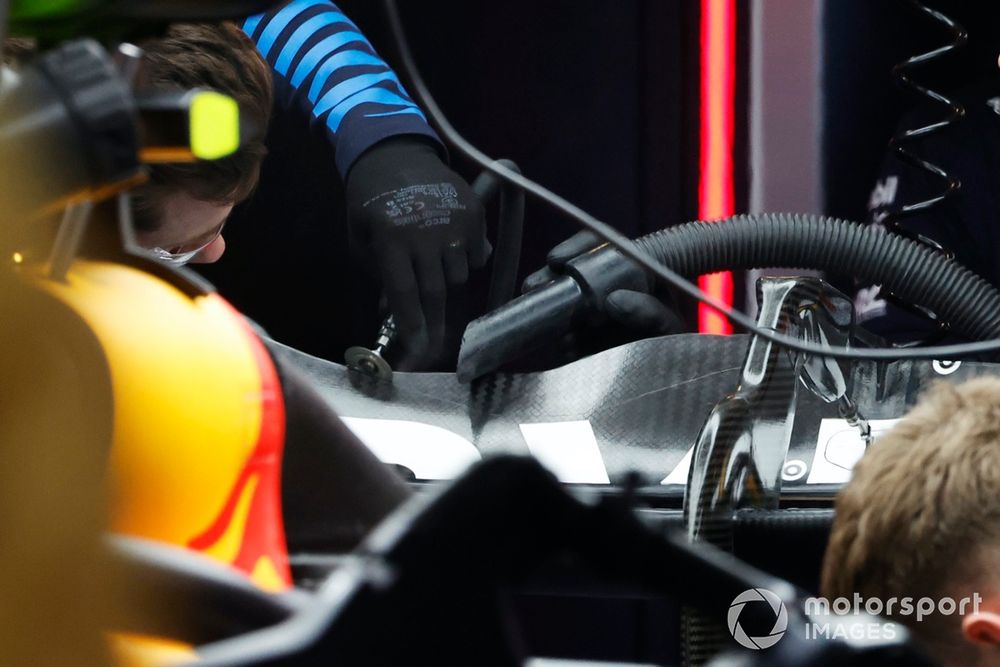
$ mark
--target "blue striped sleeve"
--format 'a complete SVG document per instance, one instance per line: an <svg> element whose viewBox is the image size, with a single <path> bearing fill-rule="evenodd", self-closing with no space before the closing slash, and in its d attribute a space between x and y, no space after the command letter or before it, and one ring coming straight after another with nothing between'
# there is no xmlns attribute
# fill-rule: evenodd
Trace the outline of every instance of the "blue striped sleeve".
<svg viewBox="0 0 1000 667"><path fill-rule="evenodd" d="M294 0L268 12L247 18L241 26L273 69L276 78L281 78L289 85L276 87L277 94L290 95L292 100L280 100L309 114L309 122L322 128L332 145L338 171L345 177L352 164L367 148L391 136L417 134L439 141L422 112L409 96L396 75L380 57L354 23L329 0Z"/></svg>

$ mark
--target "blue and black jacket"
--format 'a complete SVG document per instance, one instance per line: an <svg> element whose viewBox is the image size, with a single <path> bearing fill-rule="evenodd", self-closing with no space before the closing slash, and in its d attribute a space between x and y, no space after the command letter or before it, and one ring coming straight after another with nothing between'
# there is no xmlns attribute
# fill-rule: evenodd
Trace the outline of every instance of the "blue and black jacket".
<svg viewBox="0 0 1000 667"><path fill-rule="evenodd" d="M387 137L407 134L423 135L437 141L422 112L408 95L394 72L375 52L370 43L351 20L333 3L326 0L294 0L273 10L247 18L241 25L274 71L276 100L279 105L296 106L308 116L309 122L323 129L333 148L337 170L344 178L353 162L368 148Z"/></svg>

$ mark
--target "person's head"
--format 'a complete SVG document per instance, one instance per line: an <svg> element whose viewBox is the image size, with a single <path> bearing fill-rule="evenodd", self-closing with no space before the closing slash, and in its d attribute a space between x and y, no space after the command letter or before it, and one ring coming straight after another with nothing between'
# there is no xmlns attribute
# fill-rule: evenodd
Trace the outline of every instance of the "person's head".
<svg viewBox="0 0 1000 667"><path fill-rule="evenodd" d="M933 601L979 596L978 610L966 605L964 615L934 613L917 622L913 615L883 614L907 626L933 657L945 665L1000 664L1000 378L983 377L955 386L943 383L934 386L902 421L884 436L880 436L854 469L853 477L836 499L836 515L822 571L822 595L831 601L838 597L882 600L926 597Z"/></svg>
<svg viewBox="0 0 1000 667"><path fill-rule="evenodd" d="M189 164L154 165L150 171L150 181L133 191L133 208L137 239L141 245L177 256L199 251L190 261L206 263L216 261L226 248L221 229L233 206L250 196L256 185L266 150L261 137L245 143L234 155L215 161L200 161ZM245 117L262 131L267 125L271 110L272 88L270 69L247 36L230 22L216 25L182 24L171 26L166 36L143 43L144 56L137 83L140 89L166 90L208 88L229 95L237 101Z"/></svg>

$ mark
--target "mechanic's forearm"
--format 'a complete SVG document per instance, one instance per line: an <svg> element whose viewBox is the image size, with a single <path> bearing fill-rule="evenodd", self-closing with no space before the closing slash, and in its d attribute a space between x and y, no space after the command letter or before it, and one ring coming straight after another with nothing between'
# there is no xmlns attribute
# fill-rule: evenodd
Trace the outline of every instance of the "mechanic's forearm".
<svg viewBox="0 0 1000 667"><path fill-rule="evenodd" d="M407 94L395 73L378 55L368 40L334 3L324 0L295 0L273 10L247 18L242 26L274 71L277 102L296 106L308 114L309 122L320 127L334 148L337 168L343 178L357 158L367 149L386 138L401 135L422 135L437 143L437 136L428 125L422 112Z"/></svg>

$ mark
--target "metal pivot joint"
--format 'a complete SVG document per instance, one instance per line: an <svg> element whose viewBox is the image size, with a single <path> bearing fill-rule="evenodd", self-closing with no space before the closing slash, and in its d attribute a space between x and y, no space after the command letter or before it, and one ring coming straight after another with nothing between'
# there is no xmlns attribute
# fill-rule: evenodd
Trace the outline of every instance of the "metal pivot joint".
<svg viewBox="0 0 1000 667"><path fill-rule="evenodd" d="M355 346L348 349L345 354L345 360L347 367L351 370L382 381L391 381L394 372L384 357L398 335L394 317L390 316L382 323L374 348L370 349L360 346Z"/></svg>

